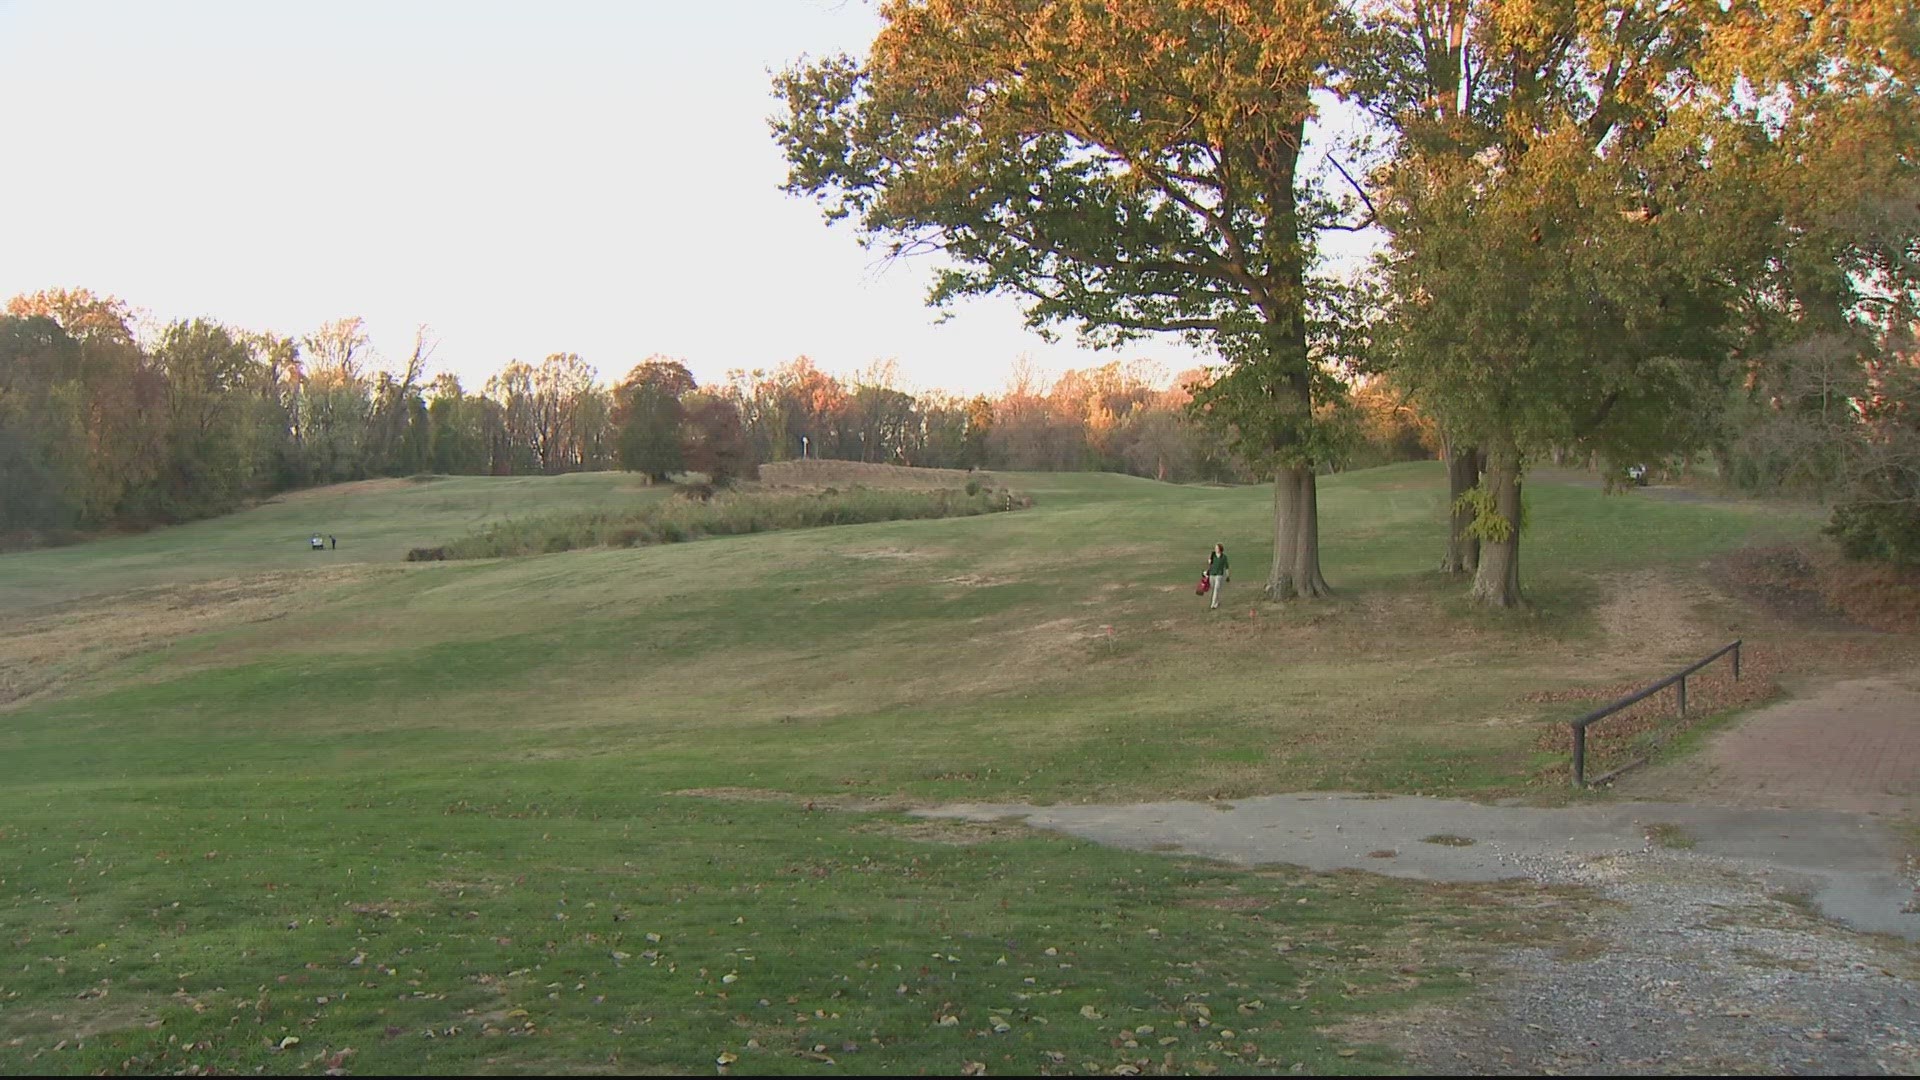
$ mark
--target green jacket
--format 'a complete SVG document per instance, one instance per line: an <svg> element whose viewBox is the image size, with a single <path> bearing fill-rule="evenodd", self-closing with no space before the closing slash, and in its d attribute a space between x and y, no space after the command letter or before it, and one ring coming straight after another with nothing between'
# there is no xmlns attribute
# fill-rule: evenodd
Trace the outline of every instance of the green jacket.
<svg viewBox="0 0 1920 1080"><path fill-rule="evenodd" d="M1228 572L1228 560L1224 553L1210 555L1207 572L1207 576L1225 576Z"/></svg>

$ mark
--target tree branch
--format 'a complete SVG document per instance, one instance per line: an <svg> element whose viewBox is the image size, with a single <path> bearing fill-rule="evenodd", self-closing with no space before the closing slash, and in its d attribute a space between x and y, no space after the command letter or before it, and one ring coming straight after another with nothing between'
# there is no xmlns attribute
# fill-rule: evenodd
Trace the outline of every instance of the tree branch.
<svg viewBox="0 0 1920 1080"><path fill-rule="evenodd" d="M1367 208L1367 215L1363 221L1353 224L1333 224L1324 227L1341 231L1360 232L1376 223L1378 219L1377 208L1364 190L1330 152L1326 158L1354 190Z"/></svg>

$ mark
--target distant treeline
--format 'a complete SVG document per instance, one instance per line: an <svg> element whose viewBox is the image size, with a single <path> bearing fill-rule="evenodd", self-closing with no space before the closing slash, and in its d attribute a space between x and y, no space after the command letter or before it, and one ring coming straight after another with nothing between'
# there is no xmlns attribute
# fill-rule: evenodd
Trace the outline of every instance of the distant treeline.
<svg viewBox="0 0 1920 1080"><path fill-rule="evenodd" d="M220 513L275 491L345 480L421 473L519 475L627 468L659 476L694 470L724 481L753 474L758 464L804 456L935 467L1011 470L1108 470L1175 481L1256 479L1222 433L1190 416L1191 390L1205 375L1193 370L1166 381L1149 363L1123 362L1067 373L1046 386L1021 367L1002 394L967 397L899 390L891 364L879 364L846 381L824 373L804 356L769 370L734 371L725 385L699 387L682 362L660 356L642 362L610 386L576 354L556 353L535 364L513 361L471 393L451 374L428 375L432 347L423 329L409 354L391 365L378 362L360 318L340 319L297 338L242 330L206 319L176 321L143 341L124 302L73 288L15 297L0 316L0 537L56 538L65 533L169 523ZM1430 429L1383 386L1355 395L1349 465L1430 455Z"/></svg>

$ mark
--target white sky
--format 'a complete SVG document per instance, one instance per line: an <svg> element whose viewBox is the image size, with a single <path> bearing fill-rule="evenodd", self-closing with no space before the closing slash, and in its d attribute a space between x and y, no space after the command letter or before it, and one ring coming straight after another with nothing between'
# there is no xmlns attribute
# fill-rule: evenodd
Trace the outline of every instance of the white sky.
<svg viewBox="0 0 1920 1080"><path fill-rule="evenodd" d="M828 228L811 202L782 194L783 164L765 123L774 110L769 74L806 54L864 50L878 26L872 5L854 0L635 0L623 3L279 2L0 0L0 129L9 150L0 172L0 297L61 285L114 294L162 320L205 315L240 327L298 335L341 315L363 315L379 352L398 359L423 321L440 343L434 363L474 388L508 361L576 351L610 380L656 352L682 358L704 385L733 368L772 367L802 353L837 375L892 357L910 387L971 393L998 389L1021 353L1045 373L1142 356L1177 371L1206 359L1169 339L1098 354L1031 335L1012 301L973 302L941 326L923 301L932 267L915 261L882 270L845 225Z"/></svg>

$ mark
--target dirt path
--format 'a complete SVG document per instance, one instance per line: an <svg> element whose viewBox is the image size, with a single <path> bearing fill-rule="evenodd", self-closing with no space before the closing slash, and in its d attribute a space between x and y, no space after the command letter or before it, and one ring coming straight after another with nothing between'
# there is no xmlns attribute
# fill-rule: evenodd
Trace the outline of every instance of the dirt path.
<svg viewBox="0 0 1920 1080"><path fill-rule="evenodd" d="M1559 809L1480 805L1456 800L1323 794L1269 796L1226 803L1175 802L1124 806L955 805L920 813L983 822L1019 816L1031 825L1138 850L1186 852L1247 864L1281 862L1323 870L1354 869L1429 880L1523 880L1586 887L1590 900L1568 903L1564 942L1485 956L1479 974L1484 991L1443 1009L1385 1016L1339 1035L1392 1045L1422 1071L1438 1073L1576 1072L1593 1074L1746 1071L1909 1074L1920 1070L1920 954L1920 920L1899 837L1881 821L1845 812L1624 802Z"/></svg>
<svg viewBox="0 0 1920 1080"><path fill-rule="evenodd" d="M1630 486L1622 489L1624 493L1638 495L1661 501L1702 504L1707 503L1719 503L1729 505L1752 505L1754 500L1750 497L1727 495L1689 484L1655 483L1642 486ZM1599 474L1583 469L1550 466L1531 470L1529 475L1534 479L1597 489L1605 487L1605 478Z"/></svg>

